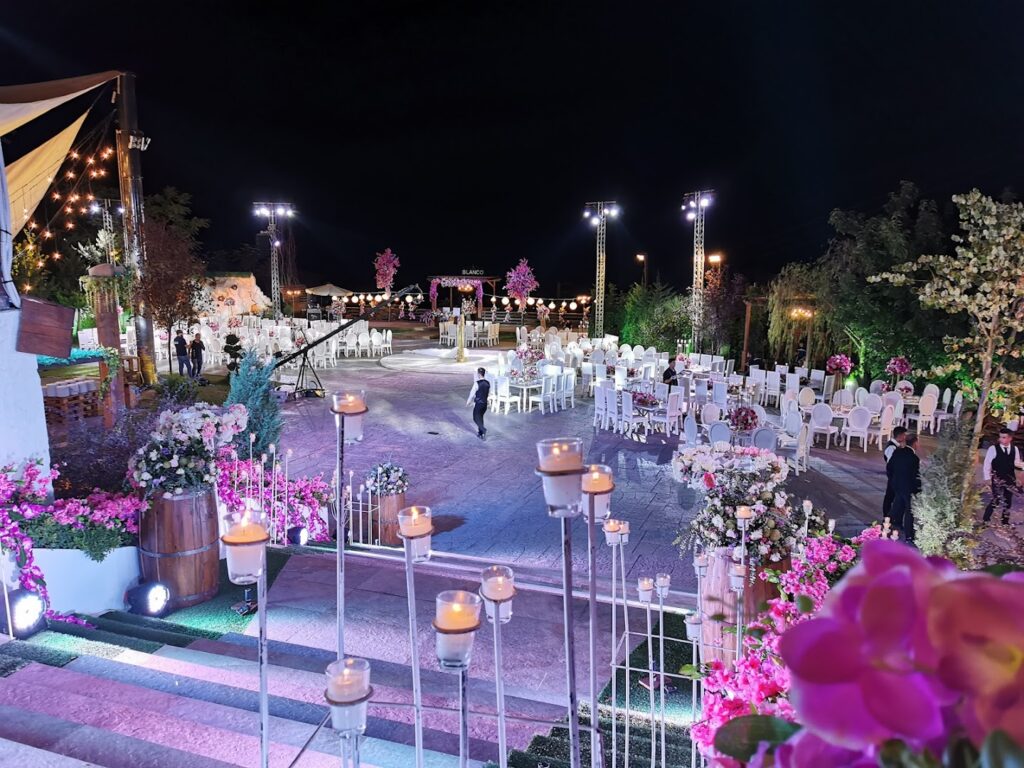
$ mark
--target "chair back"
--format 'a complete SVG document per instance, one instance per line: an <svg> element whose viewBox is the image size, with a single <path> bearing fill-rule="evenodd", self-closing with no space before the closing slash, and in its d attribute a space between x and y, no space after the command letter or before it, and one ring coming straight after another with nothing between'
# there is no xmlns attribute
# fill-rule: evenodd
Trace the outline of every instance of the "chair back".
<svg viewBox="0 0 1024 768"><path fill-rule="evenodd" d="M682 412L682 394L678 391L673 391L667 395L666 412L667 417L671 418L680 416Z"/></svg>
<svg viewBox="0 0 1024 768"><path fill-rule="evenodd" d="M803 425L803 421L801 415L797 412L793 412L786 415L784 422L784 430L786 434L792 437L796 437Z"/></svg>
<svg viewBox="0 0 1024 768"><path fill-rule="evenodd" d="M779 375L780 378L785 375L789 374L789 366L785 365L777 364L775 367L775 373Z"/></svg>
<svg viewBox="0 0 1024 768"><path fill-rule="evenodd" d="M868 396L868 391L862 387L858 387L855 392L854 398L855 400L855 404L859 406L864 404L864 399Z"/></svg>
<svg viewBox="0 0 1024 768"><path fill-rule="evenodd" d="M835 374L829 374L824 377L822 384L822 389L823 395L827 395L829 393L834 389L835 383Z"/></svg>
<svg viewBox="0 0 1024 768"><path fill-rule="evenodd" d="M632 393L627 390L623 390L621 393L622 417L625 420L633 417L634 415Z"/></svg>
<svg viewBox="0 0 1024 768"><path fill-rule="evenodd" d="M808 378L808 368L804 367L794 367L794 372L798 377L803 378Z"/></svg>
<svg viewBox="0 0 1024 768"><path fill-rule="evenodd" d="M592 352L590 360L594 364L604 364L605 358L605 354L603 350L598 348Z"/></svg>
<svg viewBox="0 0 1024 768"><path fill-rule="evenodd" d="M798 396L798 402L801 407L809 408L813 406L816 400L816 396L813 389L808 386L801 389Z"/></svg>
<svg viewBox="0 0 1024 768"><path fill-rule="evenodd" d="M951 388L947 387L943 392L942 403L942 410L948 412L952 396Z"/></svg>
<svg viewBox="0 0 1024 768"><path fill-rule="evenodd" d="M765 384L767 372L759 368L753 367L749 370L748 379L749 380L754 383Z"/></svg>
<svg viewBox="0 0 1024 768"><path fill-rule="evenodd" d="M904 379L897 382L895 386L895 390L898 391L902 388L909 387L912 395L914 392L914 388L912 382Z"/></svg>
<svg viewBox="0 0 1024 768"><path fill-rule="evenodd" d="M698 401L703 401L707 400L708 394L708 380L706 379L700 378L695 380L695 396Z"/></svg>
<svg viewBox="0 0 1024 768"><path fill-rule="evenodd" d="M781 375L778 370L767 373L767 392L772 393L776 393L780 392L781 382Z"/></svg>
<svg viewBox="0 0 1024 768"><path fill-rule="evenodd" d="M887 404L882 411L879 419L881 431L883 433L890 432L892 427L895 415L895 410L893 406Z"/></svg>
<svg viewBox="0 0 1024 768"><path fill-rule="evenodd" d="M722 407L726 407L728 400L728 391L726 382L722 381L715 381L713 384L713 402Z"/></svg>
<svg viewBox="0 0 1024 768"><path fill-rule="evenodd" d="M752 438L752 443L755 448L764 449L772 451L776 450L777 446L777 438L773 429L769 427L759 427L754 432Z"/></svg>
<svg viewBox="0 0 1024 768"><path fill-rule="evenodd" d="M918 407L920 416L925 417L929 417L933 416L936 410L938 401L938 394L928 393L921 397Z"/></svg>
<svg viewBox="0 0 1024 768"><path fill-rule="evenodd" d="M847 416L846 422L848 427L853 430L861 431L866 430L871 422L872 416L871 412L864 405L858 405L851 410Z"/></svg>
<svg viewBox="0 0 1024 768"><path fill-rule="evenodd" d="M800 379L800 374L796 373L786 373L786 389L788 390L797 391L800 385L799 381Z"/></svg>
<svg viewBox="0 0 1024 768"><path fill-rule="evenodd" d="M654 395L658 400L665 401L669 396L669 385L658 381L654 386Z"/></svg>
<svg viewBox="0 0 1024 768"><path fill-rule="evenodd" d="M759 425L760 424L767 424L768 420L766 412L764 408L760 404L754 403L751 407L757 415Z"/></svg>
<svg viewBox="0 0 1024 768"><path fill-rule="evenodd" d="M614 376L615 386L620 389L625 387L627 376L627 366L616 366Z"/></svg>
<svg viewBox="0 0 1024 768"><path fill-rule="evenodd" d="M880 395L872 393L866 396L862 404L874 417L880 414L883 408L883 401Z"/></svg>
<svg viewBox="0 0 1024 768"><path fill-rule="evenodd" d="M701 424L708 425L719 420L721 413L719 406L712 402L709 402L704 405L701 410Z"/></svg>
<svg viewBox="0 0 1024 768"><path fill-rule="evenodd" d="M498 398L511 398L510 382L509 378L506 376L498 376L496 380L496 390Z"/></svg>
<svg viewBox="0 0 1024 768"><path fill-rule="evenodd" d="M926 384L923 390L923 395L927 395L932 394L938 399L941 391L939 387L933 383L928 383L930 384Z"/></svg>
<svg viewBox="0 0 1024 768"><path fill-rule="evenodd" d="M618 398L616 389L612 386L605 386L603 390L606 406L606 412L614 418L617 418L618 412Z"/></svg>
<svg viewBox="0 0 1024 768"><path fill-rule="evenodd" d="M721 442L730 443L732 436L732 432L728 423L723 421L716 421L709 427L709 442L713 445Z"/></svg>
<svg viewBox="0 0 1024 768"><path fill-rule="evenodd" d="M869 387L869 391L871 394L875 394L882 395L886 383L882 380L876 380L878 379L872 381Z"/></svg>
<svg viewBox="0 0 1024 768"><path fill-rule="evenodd" d="M712 361L712 356L708 354L699 354L699 365L710 368Z"/></svg>
<svg viewBox="0 0 1024 768"><path fill-rule="evenodd" d="M812 408L810 418L811 424L817 427L825 427L830 425L834 415L832 408L827 403L818 403Z"/></svg>

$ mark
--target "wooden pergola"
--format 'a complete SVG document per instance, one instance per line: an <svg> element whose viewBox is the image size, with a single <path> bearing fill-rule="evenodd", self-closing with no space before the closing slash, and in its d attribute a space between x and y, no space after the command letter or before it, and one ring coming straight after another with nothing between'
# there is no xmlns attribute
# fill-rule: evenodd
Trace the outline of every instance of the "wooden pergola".
<svg viewBox="0 0 1024 768"><path fill-rule="evenodd" d="M454 291L459 289L462 293L464 286L474 287L478 283L490 286L492 295L496 295L498 282L505 278L501 276L489 276L476 273L470 270L464 270L462 274L452 275L439 275L427 276L431 283L438 282L438 288L444 287L449 290L449 306L454 306ZM477 315L481 316L483 312L483 302L481 297L477 302ZM437 310L437 297L432 297L431 303L433 312Z"/></svg>

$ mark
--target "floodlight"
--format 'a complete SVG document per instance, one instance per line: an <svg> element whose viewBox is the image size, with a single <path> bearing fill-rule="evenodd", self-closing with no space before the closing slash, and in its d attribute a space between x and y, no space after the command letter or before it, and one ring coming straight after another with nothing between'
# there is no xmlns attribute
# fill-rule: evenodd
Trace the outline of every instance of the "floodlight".
<svg viewBox="0 0 1024 768"><path fill-rule="evenodd" d="M289 543L295 546L305 546L307 543L309 538L308 529L304 526L295 526L288 529L287 536Z"/></svg>
<svg viewBox="0 0 1024 768"><path fill-rule="evenodd" d="M169 606L171 594L167 586L159 582L143 582L127 591L125 598L131 613L155 617L159 617L166 613Z"/></svg>
<svg viewBox="0 0 1024 768"><path fill-rule="evenodd" d="M706 207L710 205L711 201L712 200L708 197L703 197L700 202L701 208Z"/></svg>
<svg viewBox="0 0 1024 768"><path fill-rule="evenodd" d="M45 628L46 624L45 615L46 606L41 597L36 593L20 588L8 592L8 598L11 622L13 626L13 631L9 628L7 612L4 606L0 606L0 630L4 634L12 634L18 639L24 639Z"/></svg>
<svg viewBox="0 0 1024 768"><path fill-rule="evenodd" d="M693 221L696 217L696 214L692 211L688 211L686 215L686 219L689 221Z"/></svg>

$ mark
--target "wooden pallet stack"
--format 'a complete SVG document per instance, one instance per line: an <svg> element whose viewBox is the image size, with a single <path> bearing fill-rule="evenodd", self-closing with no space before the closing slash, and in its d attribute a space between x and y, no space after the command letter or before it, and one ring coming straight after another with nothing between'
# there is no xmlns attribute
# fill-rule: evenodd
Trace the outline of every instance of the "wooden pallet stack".
<svg viewBox="0 0 1024 768"><path fill-rule="evenodd" d="M75 379L47 384L43 388L45 415L48 424L64 424L91 416L100 415L99 382L94 379Z"/></svg>

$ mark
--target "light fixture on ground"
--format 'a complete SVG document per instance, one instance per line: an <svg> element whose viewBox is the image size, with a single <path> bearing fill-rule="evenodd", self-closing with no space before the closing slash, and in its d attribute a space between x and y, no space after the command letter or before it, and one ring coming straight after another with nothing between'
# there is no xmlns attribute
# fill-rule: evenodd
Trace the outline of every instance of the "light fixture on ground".
<svg viewBox="0 0 1024 768"><path fill-rule="evenodd" d="M617 218L621 212L619 206L613 201L596 201L586 203L583 215L585 219L589 220L596 230L596 265L593 327L590 333L590 337L604 337L604 315L606 272L606 227L608 218Z"/></svg>
<svg viewBox="0 0 1024 768"><path fill-rule="evenodd" d="M161 617L166 613L171 596L169 588L163 583L150 581L142 583L128 590L126 594L125 599L131 613L154 617Z"/></svg>
<svg viewBox="0 0 1024 768"><path fill-rule="evenodd" d="M46 606L42 599L37 593L21 588L9 591L5 588L5 601L4 610L0 612L0 628L3 633L15 639L24 639L29 637L45 628L46 624L45 615Z"/></svg>
<svg viewBox="0 0 1024 768"><path fill-rule="evenodd" d="M373 689L370 683L370 664L366 659L349 657L341 660L337 660L328 665L325 672L327 679L325 697L331 709L332 728L338 732L341 738L342 765L357 768L361 765L360 752L361 741L366 729L368 703L373 694Z"/></svg>
<svg viewBox="0 0 1024 768"><path fill-rule="evenodd" d="M713 190L697 190L684 196L682 207L687 220L694 224L693 265L692 302L692 319L691 352L700 352L701 328L703 323L705 256L704 249L704 226L705 212L712 202L714 194Z"/></svg>
<svg viewBox="0 0 1024 768"><path fill-rule="evenodd" d="M291 527L287 531L287 539L290 544L294 546L305 546L308 542L309 536L308 529L303 525L299 525Z"/></svg>
<svg viewBox="0 0 1024 768"><path fill-rule="evenodd" d="M220 540L225 547L228 576L232 583L245 586L257 583L258 643L259 691L261 758L261 768L269 768L269 718L268 651L266 603L266 547L269 537L266 515L262 509L248 506L243 513L233 513L226 516L227 532Z"/></svg>

